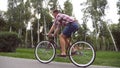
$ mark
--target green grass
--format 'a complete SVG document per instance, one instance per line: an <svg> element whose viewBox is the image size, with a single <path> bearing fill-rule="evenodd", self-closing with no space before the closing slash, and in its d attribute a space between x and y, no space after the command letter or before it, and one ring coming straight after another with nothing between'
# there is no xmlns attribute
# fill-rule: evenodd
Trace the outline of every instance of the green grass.
<svg viewBox="0 0 120 68"><path fill-rule="evenodd" d="M116 52L106 51L100 51L96 52L96 58L93 64L93 65L97 65L110 66L120 67L120 63L119 65L120 61L120 52ZM34 53L34 49L28 49L30 48L27 49L23 48L19 48L16 50L17 51L12 53L8 52L10 53L6 53L0 52L1 57L2 56L8 56L13 57L24 58L31 59L35 59ZM57 57L53 60L59 62L69 62L70 64L70 61L68 57L66 58ZM58 50L57 52L59 52Z"/></svg>
<svg viewBox="0 0 120 68"><path fill-rule="evenodd" d="M119 65L120 61L120 52L112 52L108 51L110 52L106 51L99 51L95 54L98 54L96 55L96 59L94 63L95 64L100 65L113 66L120 67L120 63Z"/></svg>
<svg viewBox="0 0 120 68"><path fill-rule="evenodd" d="M34 49L27 49L23 48L19 48L15 51L17 52L7 52L9 53L0 52L1 57L2 56L6 56L15 57L22 58L35 59L34 54Z"/></svg>

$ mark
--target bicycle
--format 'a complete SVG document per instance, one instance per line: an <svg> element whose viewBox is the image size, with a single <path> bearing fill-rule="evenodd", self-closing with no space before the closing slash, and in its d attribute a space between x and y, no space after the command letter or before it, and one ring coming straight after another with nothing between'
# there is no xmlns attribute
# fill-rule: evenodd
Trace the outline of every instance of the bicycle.
<svg viewBox="0 0 120 68"><path fill-rule="evenodd" d="M91 46L88 42L82 41L78 41L76 42L70 46L69 45L68 51L68 55L67 55L73 64L79 67L86 67L90 65L94 62L96 55L96 53L92 45ZM47 41L42 41L36 46L35 51L35 56L38 61L45 64L49 63L55 58L56 54L56 50L57 48L56 47L57 45L55 41L53 40L45 40ZM73 54L73 48L76 48L75 54Z"/></svg>

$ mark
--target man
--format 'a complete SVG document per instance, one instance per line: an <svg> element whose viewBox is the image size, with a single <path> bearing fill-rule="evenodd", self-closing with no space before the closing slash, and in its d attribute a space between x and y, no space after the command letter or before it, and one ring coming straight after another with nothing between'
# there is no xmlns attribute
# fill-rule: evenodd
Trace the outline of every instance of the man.
<svg viewBox="0 0 120 68"><path fill-rule="evenodd" d="M48 31L48 36L51 36L51 34L55 29L54 35L53 33L54 36L57 35L61 26L64 26L64 28L60 35L59 34L60 42L61 50L61 54L57 56L64 57L66 57L66 46L67 48L70 42L69 41L70 36L71 38L71 34L78 30L79 26L75 19L72 17L65 14L60 13L58 10L54 10L53 13L53 15L55 19L53 24L49 32Z"/></svg>

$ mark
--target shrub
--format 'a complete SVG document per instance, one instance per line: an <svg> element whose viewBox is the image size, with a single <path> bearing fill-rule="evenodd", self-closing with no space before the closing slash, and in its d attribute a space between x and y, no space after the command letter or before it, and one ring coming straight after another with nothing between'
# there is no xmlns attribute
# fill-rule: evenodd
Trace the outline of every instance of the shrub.
<svg viewBox="0 0 120 68"><path fill-rule="evenodd" d="M15 52L16 50L16 49L21 42L20 38L18 37L17 33L13 32L0 32L0 52Z"/></svg>

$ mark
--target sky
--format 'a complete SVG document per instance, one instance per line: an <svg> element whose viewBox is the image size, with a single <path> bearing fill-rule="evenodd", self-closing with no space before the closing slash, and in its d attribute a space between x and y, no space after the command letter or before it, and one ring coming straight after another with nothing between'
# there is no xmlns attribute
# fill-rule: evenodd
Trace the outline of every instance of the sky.
<svg viewBox="0 0 120 68"><path fill-rule="evenodd" d="M8 5L7 4L7 0L0 0L0 10L7 11L7 7Z"/></svg>
<svg viewBox="0 0 120 68"><path fill-rule="evenodd" d="M119 16L117 14L117 9L116 4L118 0L107 0L108 2L108 4L109 8L105 10L107 11L105 12L106 14L105 18L106 20L110 20L114 23L118 23L118 20ZM73 13L80 23L82 23L81 17L82 18L83 17L83 13L81 11L82 8L84 8L84 6L81 6L79 5L87 0L69 0L72 2L73 6ZM7 11L7 5L8 7L7 3L7 0L0 0L0 10ZM63 9L64 5L63 7L64 3L64 2L67 0L59 0L59 3ZM92 21L88 22L89 27L90 27L91 29L92 25L90 22Z"/></svg>

